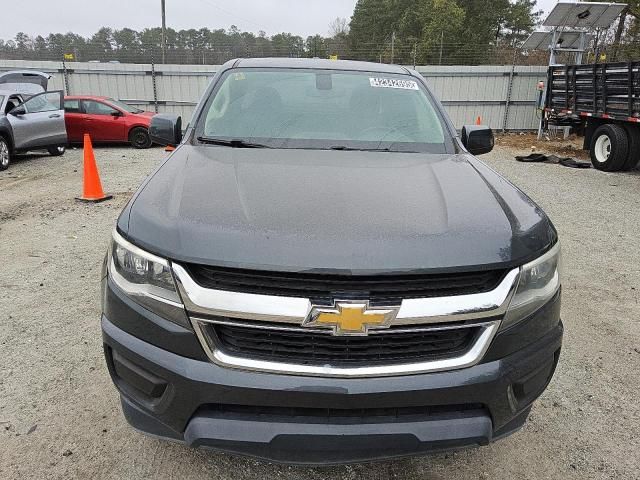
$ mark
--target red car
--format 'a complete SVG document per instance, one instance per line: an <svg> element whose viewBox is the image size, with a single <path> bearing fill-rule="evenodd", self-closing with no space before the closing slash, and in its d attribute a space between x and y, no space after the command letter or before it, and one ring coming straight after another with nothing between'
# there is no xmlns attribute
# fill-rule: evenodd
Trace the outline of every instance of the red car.
<svg viewBox="0 0 640 480"><path fill-rule="evenodd" d="M145 111L111 98L98 96L68 96L64 98L65 121L68 139L69 143L79 143L83 141L83 134L89 133L93 141L98 143L105 142L129 142L134 148L149 148L152 143L148 131L149 125L154 113Z"/></svg>

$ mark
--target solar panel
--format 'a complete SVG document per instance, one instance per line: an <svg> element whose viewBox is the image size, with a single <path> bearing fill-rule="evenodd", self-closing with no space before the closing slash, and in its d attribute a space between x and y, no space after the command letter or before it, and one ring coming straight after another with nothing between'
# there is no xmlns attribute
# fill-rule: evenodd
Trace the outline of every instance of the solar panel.
<svg viewBox="0 0 640 480"><path fill-rule="evenodd" d="M543 23L544 26L557 27L586 28L608 28L626 7L626 4L622 3L588 2L559 2Z"/></svg>
<svg viewBox="0 0 640 480"><path fill-rule="evenodd" d="M538 31L532 33L528 39L523 44L521 48L525 50L546 50L550 47L553 40L553 32ZM580 39L583 32L579 31L565 31L557 34L555 47L561 49L576 49L580 48ZM585 45L589 44L593 37L592 35L586 35Z"/></svg>

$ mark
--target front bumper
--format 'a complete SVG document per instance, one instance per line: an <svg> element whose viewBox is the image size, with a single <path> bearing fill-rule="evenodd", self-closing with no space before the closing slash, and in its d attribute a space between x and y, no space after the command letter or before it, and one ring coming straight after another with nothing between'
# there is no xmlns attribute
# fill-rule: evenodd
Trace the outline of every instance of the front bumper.
<svg viewBox="0 0 640 480"><path fill-rule="evenodd" d="M291 464L329 464L358 462L487 444L518 429L524 424L532 403L546 387L554 372L560 351L563 328L559 318L559 296L530 318L496 336L482 363L469 368L454 371L383 378L323 378L260 373L231 369L212 364L197 348L193 334L159 318L128 300L107 279L102 327L106 358L111 375L121 394L124 415L133 427L149 434L183 442L192 447L204 447Z"/></svg>

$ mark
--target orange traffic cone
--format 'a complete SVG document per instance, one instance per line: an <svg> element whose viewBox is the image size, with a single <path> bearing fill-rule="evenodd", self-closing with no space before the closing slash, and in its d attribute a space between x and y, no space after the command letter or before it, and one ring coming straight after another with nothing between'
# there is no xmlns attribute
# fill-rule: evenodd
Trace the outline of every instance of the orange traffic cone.
<svg viewBox="0 0 640 480"><path fill-rule="evenodd" d="M478 116L476 120L476 125L482 125L482 121L481 116Z"/></svg>
<svg viewBox="0 0 640 480"><path fill-rule="evenodd" d="M113 196L104 194L101 183L93 151L91 140L89 134L84 134L84 143L83 180L83 196L75 198L80 201L98 203L113 198Z"/></svg>
<svg viewBox="0 0 640 480"><path fill-rule="evenodd" d="M166 152L172 152L176 150L176 148L175 147L171 145L167 145L164 150Z"/></svg>

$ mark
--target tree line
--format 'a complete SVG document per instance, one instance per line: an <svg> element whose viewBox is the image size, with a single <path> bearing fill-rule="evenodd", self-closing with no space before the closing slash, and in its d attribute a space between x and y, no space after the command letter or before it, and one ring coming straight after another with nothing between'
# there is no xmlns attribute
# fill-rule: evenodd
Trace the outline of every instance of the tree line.
<svg viewBox="0 0 640 480"><path fill-rule="evenodd" d="M339 18L330 23L328 34L304 37L290 33L281 33L269 36L263 30L257 33L242 31L233 25L228 29L212 29L207 28L176 30L169 27L166 32L166 48L163 52L161 28L148 28L138 31L129 28L113 29L105 26L88 38L71 32L32 36L20 32L11 40L0 40L0 55L4 58L43 60L60 60L64 57L78 61L111 61L144 63L219 64L232 58L281 56L326 58L334 55L340 58L412 64L459 64L510 63L512 52L533 30L540 21L542 12L536 8L536 0L358 0L350 21ZM640 29L637 15L640 10L640 0L631 0L617 24L610 32L600 32L603 45L609 43L620 45L637 36Z"/></svg>

